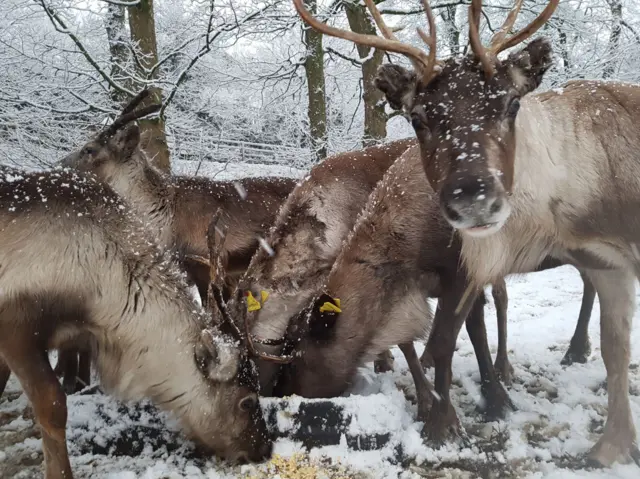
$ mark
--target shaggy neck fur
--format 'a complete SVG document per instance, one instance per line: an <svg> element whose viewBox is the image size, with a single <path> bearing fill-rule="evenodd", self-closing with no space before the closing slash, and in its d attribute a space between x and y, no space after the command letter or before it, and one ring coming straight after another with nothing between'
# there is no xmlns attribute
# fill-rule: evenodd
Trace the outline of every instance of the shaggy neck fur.
<svg viewBox="0 0 640 479"><path fill-rule="evenodd" d="M115 267L110 267L111 284L130 284L127 292L121 297L119 306L115 306L112 297L103 303L100 296L95 305L97 353L99 357L97 362L105 385L122 398L135 400L148 397L161 403L176 395L193 389L202 379L194 360L194 345L206 323L206 316L189 294L179 272L166 255L150 253L140 248L137 252L141 260L134 263L130 257L122 271ZM154 384L147 384L143 378L154 378Z"/></svg>
<svg viewBox="0 0 640 479"><path fill-rule="evenodd" d="M171 248L174 244L172 230L174 211L174 188L170 181L160 172L148 163L142 152L137 151L134 158L116 168L109 179L110 186L120 195L127 200L139 214L141 219L146 223L149 230L157 239L158 244L165 249Z"/></svg>
<svg viewBox="0 0 640 479"><path fill-rule="evenodd" d="M522 109L516 121L516 151L513 195L508 198L513 211L501 230L487 238L475 238L462 234L462 250L463 258L477 286L481 287L507 274L532 271L547 254L562 258L566 251L597 245L576 231L576 222L598 214L590 211L592 203L606 196L612 162L618 162L617 168L629 168L619 156L609 156L602 144L606 141L593 130L596 118L609 107L620 109L619 104L609 101L611 86L601 82L574 82L563 89L523 98ZM622 109L620 122L616 127L621 130L628 128L630 119ZM599 257L604 250L600 244L599 251L594 251Z"/></svg>

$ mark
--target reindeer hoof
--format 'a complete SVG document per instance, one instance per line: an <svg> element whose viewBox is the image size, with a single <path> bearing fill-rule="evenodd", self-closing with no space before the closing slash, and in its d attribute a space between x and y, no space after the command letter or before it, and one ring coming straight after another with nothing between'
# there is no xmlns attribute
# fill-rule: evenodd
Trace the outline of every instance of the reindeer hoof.
<svg viewBox="0 0 640 479"><path fill-rule="evenodd" d="M640 452L634 440L619 440L615 442L605 440L605 436L602 436L589 452L588 459L589 464L594 467L608 467L617 462L625 464L633 462L640 467Z"/></svg>
<svg viewBox="0 0 640 479"><path fill-rule="evenodd" d="M561 365L569 366L575 363L579 363L583 364L587 362L591 354L591 348L590 343L588 340L587 342L577 346L572 343L561 361Z"/></svg>
<svg viewBox="0 0 640 479"><path fill-rule="evenodd" d="M394 370L394 358L391 352L388 349L386 352L382 353L378 356L374 362L374 372L379 373L389 372Z"/></svg>
<svg viewBox="0 0 640 479"><path fill-rule="evenodd" d="M424 369L429 369L433 367L434 367L434 361L432 355L429 353L427 348L426 347L420 359L420 363Z"/></svg>
<svg viewBox="0 0 640 479"><path fill-rule="evenodd" d="M503 419L509 411L513 411L517 410L514 404L511 400L507 392L501 384L496 382L494 383L483 384L481 387L482 394L485 400L485 405L481 408L481 412L490 420Z"/></svg>
<svg viewBox="0 0 640 479"><path fill-rule="evenodd" d="M498 379L504 384L508 386L512 384L514 373L514 369L507 358L503 358L497 357L494 366Z"/></svg>
<svg viewBox="0 0 640 479"><path fill-rule="evenodd" d="M455 411L451 405L447 412L443 412L440 407L432 407L428 414L421 434L426 444L435 447L439 447L447 443L460 439L464 440L466 436Z"/></svg>

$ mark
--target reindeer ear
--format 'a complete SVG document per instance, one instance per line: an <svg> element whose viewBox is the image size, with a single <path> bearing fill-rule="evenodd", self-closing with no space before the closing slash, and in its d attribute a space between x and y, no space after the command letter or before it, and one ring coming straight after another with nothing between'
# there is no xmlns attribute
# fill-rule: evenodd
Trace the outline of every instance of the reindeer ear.
<svg viewBox="0 0 640 479"><path fill-rule="evenodd" d="M406 69L398 65L392 64L384 64L379 68L374 82L375 86L383 92L391 108L395 110L401 110L408 105L409 98L412 98L417 82L417 77L415 72Z"/></svg>
<svg viewBox="0 0 640 479"><path fill-rule="evenodd" d="M140 130L138 126L134 124L131 124L117 131L111 143L117 150L119 153L118 157L123 161L127 161L132 155L140 143Z"/></svg>
<svg viewBox="0 0 640 479"><path fill-rule="evenodd" d="M512 67L512 74L514 81L520 90L522 96L534 90L541 84L543 77L546 72L553 64L553 52L551 44L547 38L541 37L529 43L526 47L519 51L511 54L506 60L506 64Z"/></svg>
<svg viewBox="0 0 640 479"><path fill-rule="evenodd" d="M208 330L203 330L195 347L195 358L198 366L205 376L214 381L221 382L227 382L234 378L237 374L240 366L240 353L237 347L232 343L223 337L221 333Z"/></svg>
<svg viewBox="0 0 640 479"><path fill-rule="evenodd" d="M185 255L181 260L184 268L193 278L197 278L197 280L204 283L204 282L208 281L210 272L210 264L208 259L204 257L197 255Z"/></svg>
<svg viewBox="0 0 640 479"><path fill-rule="evenodd" d="M322 294L315 300L309 322L309 335L312 339L319 340L329 340L332 336L333 331L337 321L342 311L340 307L340 300L332 297L326 294Z"/></svg>

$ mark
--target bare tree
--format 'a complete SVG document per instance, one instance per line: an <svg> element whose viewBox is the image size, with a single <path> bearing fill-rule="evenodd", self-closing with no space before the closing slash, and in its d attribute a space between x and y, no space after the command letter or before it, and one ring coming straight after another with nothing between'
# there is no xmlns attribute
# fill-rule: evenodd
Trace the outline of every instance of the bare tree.
<svg viewBox="0 0 640 479"><path fill-rule="evenodd" d="M304 26L303 31L303 41L306 47L306 53L304 65L307 82L308 96L308 109L309 127L313 148L318 160L324 159L327 155L327 119L326 96L324 65L323 35L311 28ZM317 0L305 0L307 7L316 14Z"/></svg>
<svg viewBox="0 0 640 479"><path fill-rule="evenodd" d="M608 53L605 67L603 73L603 78L608 78L614 75L620 49L620 41L622 29L622 0L606 0L611 10L612 24L608 47Z"/></svg>
<svg viewBox="0 0 640 479"><path fill-rule="evenodd" d="M153 81L157 70L153 68L158 62L158 50L156 36L153 0L139 0L136 4L128 7L128 11L131 39L138 48L139 56L138 68L140 77ZM141 130L141 146L149 155L154 165L165 171L170 171L170 157L165 130L164 120L162 116L140 122ZM152 94L146 102L147 104L162 103L162 90L156 87L152 89Z"/></svg>
<svg viewBox="0 0 640 479"><path fill-rule="evenodd" d="M452 54L455 54L459 52L461 47L460 41L461 33L456 23L456 13L458 5L450 4L443 7L440 14L445 26L444 30L446 38L446 42Z"/></svg>
<svg viewBox="0 0 640 479"><path fill-rule="evenodd" d="M362 81L362 96L364 103L364 134L362 142L365 147L369 146L386 137L386 126L387 116L384 109L385 102L382 94L374 84L374 78L384 58L384 52L357 44L357 50L361 61ZM359 2L348 2L344 4L347 17L351 30L356 33L369 34L376 34L376 29L363 4Z"/></svg>
<svg viewBox="0 0 640 479"><path fill-rule="evenodd" d="M128 77L125 72L125 67L127 62L128 54L126 36L127 34L125 24L125 6L114 3L108 3L105 21L105 25L109 47L111 66L110 76L115 79L125 83ZM123 103L127 100L127 96L120 90L111 88L111 97L114 103Z"/></svg>

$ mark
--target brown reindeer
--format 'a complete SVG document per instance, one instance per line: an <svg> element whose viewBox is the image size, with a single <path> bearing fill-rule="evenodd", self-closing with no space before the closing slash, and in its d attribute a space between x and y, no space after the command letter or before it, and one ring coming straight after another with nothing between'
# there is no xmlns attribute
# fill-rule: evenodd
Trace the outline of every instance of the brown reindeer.
<svg viewBox="0 0 640 479"><path fill-rule="evenodd" d="M308 302L321 285L329 272L339 252L343 242L352 228L369 195L391 164L410 146L415 145L415 140L407 139L333 156L314 167L303 181L296 187L282 207L266 240L271 250L261 249L256 252L245 275L241 281L243 290L251 292L258 303L257 317L252 334L268 342L282 337L292 316L296 315ZM268 396L270 389L270 379L276 371L273 365L260 363L261 389ZM393 365L391 353L386 351L376 363L377 370L387 370ZM266 352L278 353L279 345L263 345ZM269 294L267 301L260 301L263 293Z"/></svg>
<svg viewBox="0 0 640 479"><path fill-rule="evenodd" d="M479 294L469 314L455 312L470 284L465 267L460 267L461 239L442 216L436 196L423 178L419 146L408 150L390 168L373 192L326 280L296 320L290 323L282 353L292 357L292 347L298 352L291 363L282 368L275 389L275 395L297 394L308 397L330 397L342 394L348 388L357 368L394 344L398 344L405 355L416 386L418 405L418 420L425 422L424 436L438 443L459 432L459 421L450 400L451 363L459 330L464 319L478 360L481 376L481 390L486 401L485 413L492 418L503 416L512 405L492 365L484 322L484 294ZM426 337L431 329L428 346L435 362L435 402L430 387L417 361L412 342ZM433 327L428 301L428 297L439 298ZM535 270L558 267L561 263L550 258Z"/></svg>
<svg viewBox="0 0 640 479"><path fill-rule="evenodd" d="M217 181L206 178L165 175L151 165L136 140L130 140L126 134L126 128L130 121L122 121L148 93L145 89L125 107L121 116L93 139L60 161L62 166L93 173L101 180L107 183L139 212L140 216L158 237L158 242L162 247L176 251L191 281L197 285L202 300L207 301L208 271L206 264L207 251L206 232L211 216L221 207L229 227L229 235L222 253L231 277L236 279L245 271L259 243L259 238L263 237L273 222L282 203L292 191L297 181L291 178L269 177L242 178L236 181ZM124 128L124 133L116 137L115 133ZM205 262L198 260L205 257Z"/></svg>
<svg viewBox="0 0 640 479"><path fill-rule="evenodd" d="M206 178L168 177L150 165L139 146L138 136L130 126L131 122L158 109L158 105L135 110L150 91L143 90L125 106L121 115L110 125L101 131L91 140L61 161L62 166L93 173L114 188L139 214L161 246L176 253L189 281L197 286L203 304L207 302L208 268L199 259L207 255L206 232L209 219L221 207L231 228L223 254L229 264L230 275L229 283L235 281L244 271L258 245L258 240L270 226L281 204L296 184L295 180L287 178L246 178L233 182L214 181ZM90 375L89 352L85 350L61 351L56 371L64 376L63 383L68 393L79 390L89 382Z"/></svg>
<svg viewBox="0 0 640 479"><path fill-rule="evenodd" d="M559 1L552 0L535 20L512 36L507 38L523 2L518 0L503 26L497 30L488 48L482 45L479 33L481 0L472 0L469 12L469 32L472 54L437 62L435 54L435 22L427 0L423 0L432 34L419 33L429 46L429 53L397 41L371 0L366 1L385 37L341 37L403 55L412 60L414 71L391 65L381 68L377 84L390 100L412 118L426 175L436 193L445 218L461 235L462 257L475 291L510 272L529 271L549 255L582 268L594 285L600 300L601 350L607 372L609 414L601 437L590 451L589 458L604 466L620 461L640 460L628 394L628 369L630 358L630 326L635 307L634 280L640 273L638 246L640 227L635 215L640 196L640 133L640 86L617 82L573 81L556 90L531 96L552 64L552 49L547 39L537 39L500 61L497 54L531 37L551 17Z"/></svg>
<svg viewBox="0 0 640 479"><path fill-rule="evenodd" d="M149 239L143 224L115 192L91 177L67 171L52 171L3 176L0 181L0 355L18 378L31 403L41 429L47 479L72 478L65 439L66 397L48 361L47 351L76 343L89 344L103 387L121 399L134 401L149 398L160 407L175 414L188 434L209 451L232 460L261 460L270 455L271 445L257 396L257 374L245 346L240 346L232 328L226 323L212 323L194 301L173 261Z"/></svg>

